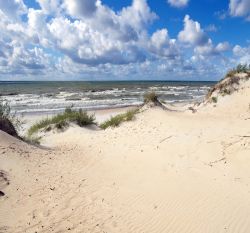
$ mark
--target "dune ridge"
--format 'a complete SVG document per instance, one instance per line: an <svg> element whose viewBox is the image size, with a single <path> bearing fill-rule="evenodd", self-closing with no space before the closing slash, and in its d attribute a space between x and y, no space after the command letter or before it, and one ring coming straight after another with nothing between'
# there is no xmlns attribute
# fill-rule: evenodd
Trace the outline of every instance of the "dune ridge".
<svg viewBox="0 0 250 233"><path fill-rule="evenodd" d="M38 148L19 141L0 131L0 169L10 184L3 184L2 180L0 186L5 195L0 200L0 232L22 233L47 232L59 232L154 233L166 232L215 233L225 232L234 233L250 233L250 107L250 80L240 84L238 90L229 95L219 96L217 103L209 102L199 105L195 113L188 110L181 112L164 110L160 107L145 108L143 112L137 114L134 121L124 123L118 128L110 128L104 131L97 131L74 126L62 133L57 134L49 133L41 143L47 148Z"/></svg>

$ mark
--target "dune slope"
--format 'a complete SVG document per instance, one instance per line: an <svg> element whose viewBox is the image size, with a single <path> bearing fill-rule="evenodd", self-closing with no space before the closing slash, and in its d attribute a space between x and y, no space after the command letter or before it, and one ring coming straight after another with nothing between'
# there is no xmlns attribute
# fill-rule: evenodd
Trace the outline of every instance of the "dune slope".
<svg viewBox="0 0 250 233"><path fill-rule="evenodd" d="M20 142L1 132L0 137L0 169L10 183L8 185L2 178L0 186L5 195L0 198L0 232L100 232L139 233L182 232L189 233L250 232L250 90L247 84L246 87L228 96L223 97L217 104L211 104L201 107L196 114L188 112L169 112L157 107L149 109L137 115L136 120L122 124L119 128L96 131L74 127L63 133L48 135L42 143L50 149L40 149Z"/></svg>

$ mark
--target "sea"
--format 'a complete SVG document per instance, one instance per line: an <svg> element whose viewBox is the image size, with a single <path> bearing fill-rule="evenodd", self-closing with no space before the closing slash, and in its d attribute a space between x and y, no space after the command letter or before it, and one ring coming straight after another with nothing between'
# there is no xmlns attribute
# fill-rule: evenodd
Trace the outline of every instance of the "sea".
<svg viewBox="0 0 250 233"><path fill-rule="evenodd" d="M65 108L73 106L75 109L94 110L137 106L143 103L143 97L146 92L154 92L158 95L160 99L170 104L179 103L187 103L201 101L215 82L201 82L179 81L101 81L70 81L49 81L35 82L27 81L0 81L0 98L6 100L10 105L12 110L19 114L39 114L56 113L64 111Z"/></svg>

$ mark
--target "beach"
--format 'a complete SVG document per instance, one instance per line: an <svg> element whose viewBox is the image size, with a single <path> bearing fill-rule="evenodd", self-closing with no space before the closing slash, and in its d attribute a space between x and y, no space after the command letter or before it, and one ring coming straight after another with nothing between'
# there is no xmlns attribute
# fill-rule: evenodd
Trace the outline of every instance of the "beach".
<svg viewBox="0 0 250 233"><path fill-rule="evenodd" d="M0 232L107 232L142 233L177 232L208 233L229 232L250 232L250 157L250 113L249 104L250 84L248 80L239 90L228 96L220 97L217 103L200 104L195 111L168 111L158 107L144 106L133 121L122 123L119 127L102 130L73 126L61 133L49 132L43 138L39 147L27 144L4 133L0 132L0 189L6 194L0 198Z"/></svg>

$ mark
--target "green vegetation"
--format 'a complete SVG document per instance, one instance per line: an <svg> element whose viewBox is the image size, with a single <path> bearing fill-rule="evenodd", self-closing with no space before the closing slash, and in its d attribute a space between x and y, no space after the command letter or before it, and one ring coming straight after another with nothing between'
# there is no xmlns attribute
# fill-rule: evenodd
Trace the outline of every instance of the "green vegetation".
<svg viewBox="0 0 250 233"><path fill-rule="evenodd" d="M28 137L30 137L35 133L42 129L46 129L44 130L49 131L52 129L51 125L53 125L58 129L62 129L66 128L69 124L69 122L73 122L80 126L81 127L93 124L95 124L95 119L94 115L88 115L87 112L86 112L81 109L77 111L76 110L72 110L72 108L66 108L64 112L65 113L58 114L54 116L51 118L47 118L40 121L33 125L28 131Z"/></svg>
<svg viewBox="0 0 250 233"><path fill-rule="evenodd" d="M133 120L135 116L135 114L137 114L139 110L140 109L136 109L134 110L130 110L123 114L119 114L119 115L112 117L111 118L100 125L100 128L105 129L109 128L110 127L115 127L119 126L122 122L129 121Z"/></svg>
<svg viewBox="0 0 250 233"><path fill-rule="evenodd" d="M23 121L18 117L17 116L15 112L13 113L11 110L9 103L5 100L0 98L0 130L1 130L15 137L20 138L18 135L17 131L22 127Z"/></svg>
<svg viewBox="0 0 250 233"><path fill-rule="evenodd" d="M155 92L148 92L150 93L146 93L144 96L144 103L148 104L147 103L153 102L153 103L158 101L158 97Z"/></svg>
<svg viewBox="0 0 250 233"><path fill-rule="evenodd" d="M250 73L250 63L249 65L245 64L239 64L237 67L231 70L227 73L226 77L233 77L235 74L240 73Z"/></svg>
<svg viewBox="0 0 250 233"><path fill-rule="evenodd" d="M8 101L5 100L0 98L0 119L6 119L11 122L11 123L16 130L19 130L21 127L23 123L22 119L18 117L17 118L16 112L11 112L11 108L8 102Z"/></svg>
<svg viewBox="0 0 250 233"><path fill-rule="evenodd" d="M213 103L217 103L218 102L218 98L216 97L212 97L212 101Z"/></svg>

